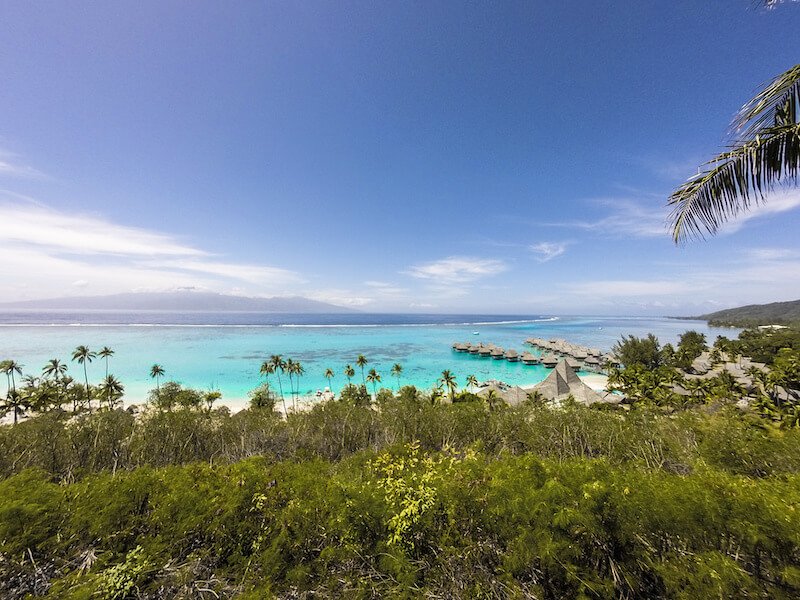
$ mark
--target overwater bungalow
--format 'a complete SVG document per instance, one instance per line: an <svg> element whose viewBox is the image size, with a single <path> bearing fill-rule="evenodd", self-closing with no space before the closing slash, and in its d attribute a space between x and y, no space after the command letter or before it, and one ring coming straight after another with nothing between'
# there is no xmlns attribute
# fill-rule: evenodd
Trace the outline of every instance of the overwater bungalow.
<svg viewBox="0 0 800 600"><path fill-rule="evenodd" d="M551 353L545 356L541 359L541 363L547 368L554 368L558 364L559 360L555 355Z"/></svg>
<svg viewBox="0 0 800 600"><path fill-rule="evenodd" d="M483 346L483 345L479 343L480 344L472 345L468 348L468 353L473 354L477 355Z"/></svg>
<svg viewBox="0 0 800 600"><path fill-rule="evenodd" d="M490 357L496 360L500 360L504 358L504 356L505 352L503 348L499 347L496 347L490 351Z"/></svg>
<svg viewBox="0 0 800 600"><path fill-rule="evenodd" d="M524 352L521 357L521 361L526 365L533 365L538 363L539 359L530 352Z"/></svg>
<svg viewBox="0 0 800 600"><path fill-rule="evenodd" d="M481 357L488 357L490 356L493 349L493 347L491 346L481 346L483 347L479 348L478 353Z"/></svg>
<svg viewBox="0 0 800 600"><path fill-rule="evenodd" d="M600 370L600 364L599 359L591 355L584 360L584 365L586 369L593 370Z"/></svg>
<svg viewBox="0 0 800 600"><path fill-rule="evenodd" d="M608 366L617 366L620 364L618 358L614 355L608 353L601 356L601 363L602 363Z"/></svg>
<svg viewBox="0 0 800 600"><path fill-rule="evenodd" d="M575 359L571 357L569 357L565 359L566 364L575 371L576 371L580 370L581 366L580 362Z"/></svg>
<svg viewBox="0 0 800 600"><path fill-rule="evenodd" d="M519 356L516 350L512 349L510 349L505 352L505 358L510 362L518 362L519 360Z"/></svg>

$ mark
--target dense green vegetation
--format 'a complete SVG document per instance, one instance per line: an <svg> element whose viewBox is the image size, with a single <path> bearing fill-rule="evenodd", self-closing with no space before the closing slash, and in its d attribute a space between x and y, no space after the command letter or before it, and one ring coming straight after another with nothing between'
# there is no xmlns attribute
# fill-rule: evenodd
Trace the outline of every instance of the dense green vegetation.
<svg viewBox="0 0 800 600"><path fill-rule="evenodd" d="M74 381L65 388L73 401L42 403L37 415L0 429L0 598L38 597L63 599L360 597L535 598L795 598L800 589L800 422L766 411L772 384L800 388L800 354L789 345L773 352L761 402L748 411L734 408L742 393L732 382L712 379L688 398L671 391L686 366L708 348L704 336L688 331L674 348L652 337L626 337L614 348L622 364L611 372L611 383L629 395L623 407L548 406L539 396L516 408L457 389L449 370L432 391L379 389L365 357L356 361L362 381L350 384L356 369L345 367L348 383L336 399L284 417L273 410L281 401L266 381L251 393L250 409L235 413L214 406L219 394L188 389L153 374L157 384L143 413L134 415L109 400L91 411L80 402L87 396L102 398L101 388ZM752 331L735 340L717 339L709 351L728 358L745 349L769 353L785 333ZM52 389L66 374L52 363L44 380L22 384ZM262 375L281 374L266 361Z"/></svg>
<svg viewBox="0 0 800 600"><path fill-rule="evenodd" d="M775 598L794 598L800 591L800 481L800 432L771 429L730 409L714 414L689 410L670 417L643 407L624 415L574 406L557 410L535 405L490 411L481 403L432 404L407 389L404 398L385 398L379 410L337 401L282 419L270 411L253 409L235 414L186 408L152 412L138 421L122 410L105 411L69 420L50 413L0 430L0 582L0 597L11 598L33 591L50 598L203 597L202 589L248 598L312 594L325 597L448 596L453 597L730 597L742 594Z"/></svg>
<svg viewBox="0 0 800 600"><path fill-rule="evenodd" d="M729 309L722 310L699 316L694 318L708 321L711 326L741 327L755 327L769 325L800 326L800 300L785 302L778 302L760 305L750 305Z"/></svg>

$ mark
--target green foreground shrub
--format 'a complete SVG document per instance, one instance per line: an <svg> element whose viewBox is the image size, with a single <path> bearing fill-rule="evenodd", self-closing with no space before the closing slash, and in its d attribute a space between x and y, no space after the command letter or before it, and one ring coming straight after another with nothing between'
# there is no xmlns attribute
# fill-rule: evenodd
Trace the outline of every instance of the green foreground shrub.
<svg viewBox="0 0 800 600"><path fill-rule="evenodd" d="M57 484L42 470L29 470L0 482L0 581L13 581L37 568L51 573L45 598L191 597L204 587L223 597L269 597L310 592L323 597L416 597L424 595L458 597L612 598L795 597L800 593L800 481L796 475L755 479L705 467L685 476L633 465L615 466L602 459L543 460L530 454L491 456L474 450L425 453L415 443L378 453L365 450L337 463L317 459L276 462L254 458L219 467L202 464L91 475L74 484ZM2 598L14 597L13 590L0 584Z"/></svg>
<svg viewBox="0 0 800 600"><path fill-rule="evenodd" d="M693 409L670 414L646 407L623 414L571 405L557 410L538 404L492 410L477 400L439 406L407 393L400 398L383 397L378 407L331 401L284 420L264 407L240 412L186 408L152 412L138 418L119 410L72 416L49 413L0 430L0 598L98 598L311 597L592 598L800 597L800 430L780 430L733 409Z"/></svg>

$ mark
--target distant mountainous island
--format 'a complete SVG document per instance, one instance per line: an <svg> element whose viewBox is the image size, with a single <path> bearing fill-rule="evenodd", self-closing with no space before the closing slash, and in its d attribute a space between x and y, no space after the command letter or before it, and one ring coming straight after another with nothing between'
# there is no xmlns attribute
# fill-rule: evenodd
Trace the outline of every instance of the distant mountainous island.
<svg viewBox="0 0 800 600"><path fill-rule="evenodd" d="M800 299L795 301L777 302L766 304L757 304L722 310L690 318L708 321L709 325L716 326L751 327L767 325L800 325Z"/></svg>
<svg viewBox="0 0 800 600"><path fill-rule="evenodd" d="M68 297L14 302L0 304L0 308L5 309L76 310L163 311L189 311L212 312L240 311L290 313L346 313L355 312L351 309L302 297L276 297L264 298L237 296L206 292L186 291L153 293L125 293L101 296Z"/></svg>

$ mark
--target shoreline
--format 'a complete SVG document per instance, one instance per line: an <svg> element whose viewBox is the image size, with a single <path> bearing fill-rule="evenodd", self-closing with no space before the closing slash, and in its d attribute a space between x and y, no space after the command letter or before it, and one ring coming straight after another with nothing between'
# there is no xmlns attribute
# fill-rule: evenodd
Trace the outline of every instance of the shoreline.
<svg viewBox="0 0 800 600"><path fill-rule="evenodd" d="M608 377L600 373L579 373L578 377L587 385L595 391L606 391ZM247 397L222 397L214 404L215 408L225 406L233 412L238 412L247 408L251 399ZM315 395L307 395L297 397L298 411L307 410L315 405L324 401L324 399ZM147 404L146 400L140 401L127 401L123 403L123 407L136 406L143 406ZM524 390L529 391L545 379L536 382L517 385ZM274 406L276 411L284 414L282 403L279 398ZM287 409L290 413L292 409L292 402L290 398L286 398ZM466 391L467 387L459 387L458 391ZM390 389L395 393L394 388L380 388L384 389ZM337 398L340 390L334 393ZM417 388L424 391L429 388Z"/></svg>
<svg viewBox="0 0 800 600"><path fill-rule="evenodd" d="M297 409L293 411L292 400L286 398L287 412L304 412L325 401L323 397L314 395L300 396L296 399ZM250 400L248 397L232 397L228 398L222 397L214 404L214 408L226 407L233 414L237 413L248 408ZM598 373L578 373L578 377L587 385L596 391L605 391L608 379L606 375ZM141 411L148 405L148 401L144 399L139 401L135 400L131 401L123 400L122 408L138 407ZM9 413L0 419L0 426L13 423L13 413ZM540 382L521 384L517 386L526 391L530 391ZM285 416L282 403L279 398L275 404L274 410ZM458 388L459 391L464 391L468 388Z"/></svg>

